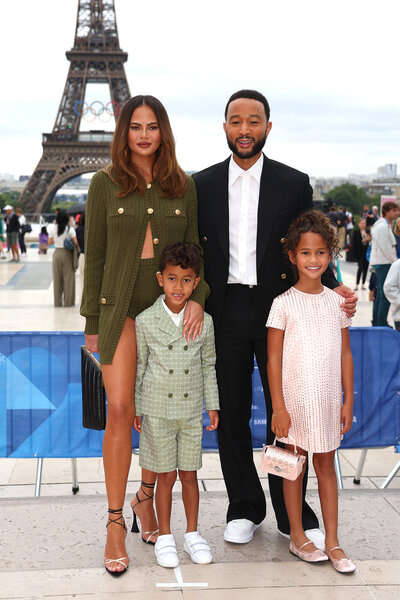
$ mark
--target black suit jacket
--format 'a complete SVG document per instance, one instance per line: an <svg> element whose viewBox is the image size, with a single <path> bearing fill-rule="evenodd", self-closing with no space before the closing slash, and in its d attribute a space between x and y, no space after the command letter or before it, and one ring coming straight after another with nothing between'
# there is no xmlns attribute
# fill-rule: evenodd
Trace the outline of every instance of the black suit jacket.
<svg viewBox="0 0 400 600"><path fill-rule="evenodd" d="M279 162L268 159L264 154L264 163L261 177L258 213L257 246L257 277L258 283L255 289L255 307L257 323L264 327L273 299L294 284L293 273L289 262L284 256L282 249L284 238L290 224L299 214L312 207L312 189L307 175ZM198 173L193 176L196 186L198 198L198 213L199 235L204 254L204 277L212 290L206 304L206 309L213 317L217 330L221 318L229 271L229 228L228 183L229 158ZM338 283L330 269L323 276L324 285L331 288L336 287Z"/></svg>

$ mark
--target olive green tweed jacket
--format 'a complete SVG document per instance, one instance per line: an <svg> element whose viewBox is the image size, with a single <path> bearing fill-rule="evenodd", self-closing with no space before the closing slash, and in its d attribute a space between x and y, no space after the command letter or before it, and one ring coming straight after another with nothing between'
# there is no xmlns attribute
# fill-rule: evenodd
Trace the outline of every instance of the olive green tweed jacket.
<svg viewBox="0 0 400 600"><path fill-rule="evenodd" d="M162 249L168 244L185 241L199 245L197 218L197 198L193 181L188 175L186 194L181 198L168 199L160 196L154 184L142 194L135 192L124 198L116 196L120 189L105 172L101 171L94 175L89 190L86 209L85 234L85 261L84 286L80 313L86 318L85 334L99 334L100 363L105 364L111 363L121 334L132 296L139 266L142 249L139 240L144 224L150 219L154 244L155 257L159 257ZM191 298L203 306L210 291L201 273L200 281ZM154 298L149 298L149 305L153 304Z"/></svg>

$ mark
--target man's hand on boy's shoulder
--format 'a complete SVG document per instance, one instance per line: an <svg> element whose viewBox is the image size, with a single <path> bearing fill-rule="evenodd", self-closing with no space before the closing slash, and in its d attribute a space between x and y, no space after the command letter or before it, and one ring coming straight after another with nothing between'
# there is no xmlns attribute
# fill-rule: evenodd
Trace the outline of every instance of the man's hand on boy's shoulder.
<svg viewBox="0 0 400 600"><path fill-rule="evenodd" d="M355 315L357 307L358 298L354 291L342 284L339 286L334 288L333 291L337 293L344 298L344 302L340 304L342 309L346 314L350 318Z"/></svg>

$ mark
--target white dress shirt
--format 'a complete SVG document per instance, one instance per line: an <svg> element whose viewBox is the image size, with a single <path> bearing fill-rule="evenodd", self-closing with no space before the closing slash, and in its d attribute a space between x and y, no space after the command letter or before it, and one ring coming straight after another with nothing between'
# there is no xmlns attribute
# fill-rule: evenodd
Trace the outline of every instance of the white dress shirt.
<svg viewBox="0 0 400 600"><path fill-rule="evenodd" d="M236 283L248 285L257 285L257 263L256 259L257 227L258 208L260 188L260 182L264 159L263 154L249 170L244 170L239 167L232 156L230 160L228 178L229 228L229 251L230 255L228 283Z"/></svg>
<svg viewBox="0 0 400 600"><path fill-rule="evenodd" d="M166 304L165 301L165 294L162 295L162 300L163 306L166 311L169 315L177 327L181 324L183 318L187 303L185 303L185 305L183 309L178 313L176 313L172 312Z"/></svg>

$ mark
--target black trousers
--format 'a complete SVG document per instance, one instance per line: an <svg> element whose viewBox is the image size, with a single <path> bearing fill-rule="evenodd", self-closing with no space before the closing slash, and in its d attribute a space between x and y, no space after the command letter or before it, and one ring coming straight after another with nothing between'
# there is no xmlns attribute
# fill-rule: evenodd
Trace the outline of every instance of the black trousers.
<svg viewBox="0 0 400 600"><path fill-rule="evenodd" d="M356 285L358 285L362 275L362 284L365 284L367 274L369 265L369 261L367 260L365 256L362 257L362 258L358 260L358 268L356 278Z"/></svg>
<svg viewBox="0 0 400 600"><path fill-rule="evenodd" d="M272 443L274 436L270 429L272 407L267 378L267 329L255 313L254 298L256 290L247 286L236 284L228 284L226 293L222 320L216 332L217 363L216 367L220 398L220 421L218 429L219 452L222 470L229 498L227 517L228 522L235 519L246 518L258 524L266 517L266 505L265 496L254 464L250 424L252 397L252 373L254 369L254 355L257 360L265 397L267 416L267 428L266 435L267 443ZM277 476L269 475L269 488L279 531L289 534L290 529L283 496L283 479ZM318 518L303 499L303 529L318 528ZM303 486L303 498L306 490L307 477L306 471Z"/></svg>

